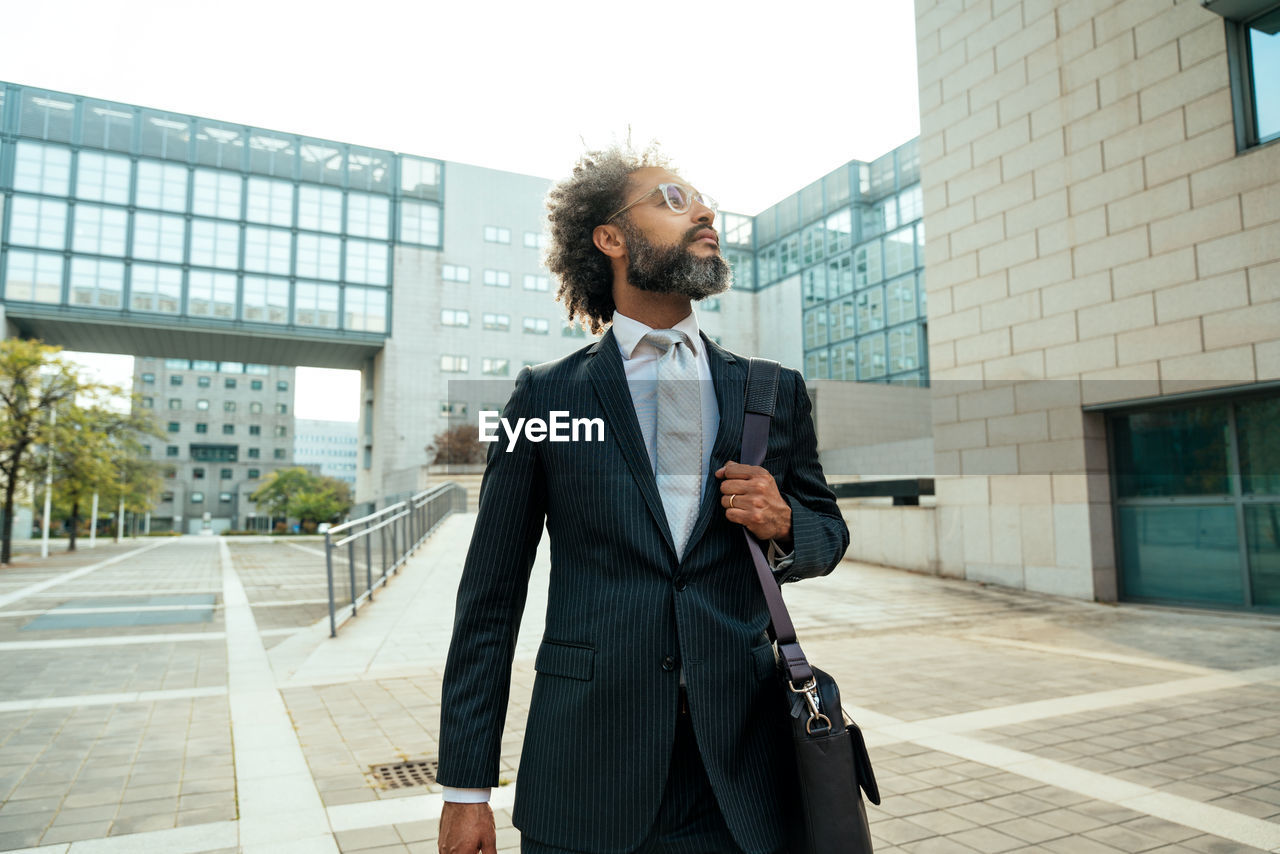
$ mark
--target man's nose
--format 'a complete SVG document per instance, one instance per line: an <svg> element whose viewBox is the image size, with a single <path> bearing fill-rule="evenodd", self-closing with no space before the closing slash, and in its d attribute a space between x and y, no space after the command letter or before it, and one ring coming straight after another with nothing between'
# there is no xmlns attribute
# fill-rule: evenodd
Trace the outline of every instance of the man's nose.
<svg viewBox="0 0 1280 854"><path fill-rule="evenodd" d="M701 224L710 226L714 222L715 214L714 210L699 201L694 201L691 206L690 211L694 222Z"/></svg>

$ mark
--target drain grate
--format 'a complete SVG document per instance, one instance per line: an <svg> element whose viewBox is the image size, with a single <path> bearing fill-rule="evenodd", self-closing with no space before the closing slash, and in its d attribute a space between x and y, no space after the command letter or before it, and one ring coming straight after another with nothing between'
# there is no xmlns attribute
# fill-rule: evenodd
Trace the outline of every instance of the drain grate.
<svg viewBox="0 0 1280 854"><path fill-rule="evenodd" d="M371 774L376 782L383 788L395 789L430 785L436 783L437 760L415 760L391 764L371 766Z"/></svg>

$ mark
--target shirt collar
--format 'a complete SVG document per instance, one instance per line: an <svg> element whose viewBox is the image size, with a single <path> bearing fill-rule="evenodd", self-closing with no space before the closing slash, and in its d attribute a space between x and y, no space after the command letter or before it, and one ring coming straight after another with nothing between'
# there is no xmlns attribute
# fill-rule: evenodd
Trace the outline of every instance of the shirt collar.
<svg viewBox="0 0 1280 854"><path fill-rule="evenodd" d="M642 343L643 337L654 329L615 310L612 317L612 326L617 344L624 360L631 360L635 355L636 348ZM690 313L672 328L677 331L685 333L691 343L691 351L695 358L699 356L703 343L700 337L696 314L691 308Z"/></svg>

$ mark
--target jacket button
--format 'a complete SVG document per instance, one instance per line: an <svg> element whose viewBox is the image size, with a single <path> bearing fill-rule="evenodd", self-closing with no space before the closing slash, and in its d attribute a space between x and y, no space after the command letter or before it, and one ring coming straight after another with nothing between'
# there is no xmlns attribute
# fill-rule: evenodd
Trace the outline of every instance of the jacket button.
<svg viewBox="0 0 1280 854"><path fill-rule="evenodd" d="M670 672L675 669L675 659L671 656L666 656L662 662L662 669L665 671Z"/></svg>
<svg viewBox="0 0 1280 854"><path fill-rule="evenodd" d="M678 592L682 592L686 589L687 583L683 578L678 580L675 584L675 590Z"/></svg>

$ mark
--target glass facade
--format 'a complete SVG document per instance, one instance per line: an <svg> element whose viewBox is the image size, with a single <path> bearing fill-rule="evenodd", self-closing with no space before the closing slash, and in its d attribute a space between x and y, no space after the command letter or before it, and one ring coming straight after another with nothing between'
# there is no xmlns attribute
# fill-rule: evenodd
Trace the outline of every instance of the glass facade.
<svg viewBox="0 0 1280 854"><path fill-rule="evenodd" d="M831 379L927 386L927 320L925 311L923 206L917 146L914 140L868 164L855 161L845 165L753 218L725 212L721 216L722 250L733 271L735 290L754 291L798 280L803 307L804 372L806 379Z"/></svg>
<svg viewBox="0 0 1280 854"><path fill-rule="evenodd" d="M442 170L439 161L0 83L0 198L9 197L0 209L0 292L6 302L73 306L121 313L164 314L197 320L302 327L387 335L392 307L394 240L437 249L441 244Z"/></svg>
<svg viewBox="0 0 1280 854"><path fill-rule="evenodd" d="M1267 610L1280 608L1280 446L1273 426L1280 417L1280 397L1274 394L1215 399L1113 415L1110 426L1117 551L1123 594L1130 599L1191 603Z"/></svg>

